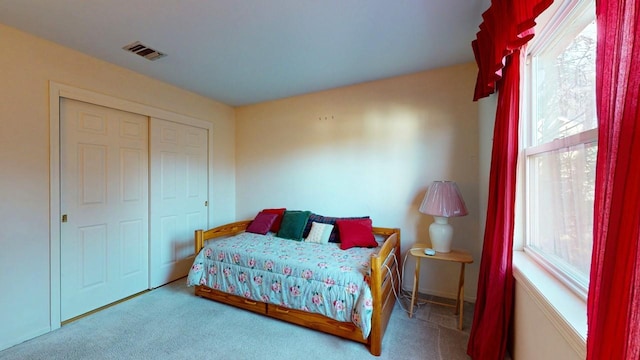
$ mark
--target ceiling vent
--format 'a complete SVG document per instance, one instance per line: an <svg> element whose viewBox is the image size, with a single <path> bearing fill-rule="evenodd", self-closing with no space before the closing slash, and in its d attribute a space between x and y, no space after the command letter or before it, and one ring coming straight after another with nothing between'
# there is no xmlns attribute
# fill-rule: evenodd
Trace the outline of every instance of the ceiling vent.
<svg viewBox="0 0 640 360"><path fill-rule="evenodd" d="M154 61L161 58L166 56L166 54L162 53L147 46L138 41L130 44L123 47L124 50L129 52L134 53L145 58L149 60Z"/></svg>

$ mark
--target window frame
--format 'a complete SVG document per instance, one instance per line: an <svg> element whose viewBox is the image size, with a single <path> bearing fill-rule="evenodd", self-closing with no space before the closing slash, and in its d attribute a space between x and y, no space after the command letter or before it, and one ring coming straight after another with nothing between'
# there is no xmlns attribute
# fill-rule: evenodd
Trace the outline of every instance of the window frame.
<svg viewBox="0 0 640 360"><path fill-rule="evenodd" d="M562 35L570 33L577 28L583 29L587 25L595 20L595 0L565 0L548 21L542 20L544 24L540 29L536 29L536 36L527 49L525 67L523 74L523 81L521 101L523 106L523 117L520 123L521 145L520 158L523 165L518 174L518 180L522 193L519 197L523 203L520 209L523 219L519 224L522 228L522 249L526 255L584 301L587 299L588 283L584 284L576 277L572 276L571 271L561 263L555 262L546 254L529 245L532 238L531 209L529 203L532 185L529 177L532 171L529 167L531 162L530 157L542 154L549 154L571 148L573 146L597 142L598 128L588 130L572 135L555 139L550 142L534 145L533 119L537 117L536 110L537 100L535 96L536 83L534 75L534 69L536 65L535 56L556 45L562 40Z"/></svg>

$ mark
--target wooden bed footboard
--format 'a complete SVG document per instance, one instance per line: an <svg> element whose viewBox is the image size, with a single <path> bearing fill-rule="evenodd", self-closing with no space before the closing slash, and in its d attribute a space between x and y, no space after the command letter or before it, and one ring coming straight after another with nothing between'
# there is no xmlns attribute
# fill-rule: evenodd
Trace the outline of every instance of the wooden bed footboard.
<svg viewBox="0 0 640 360"><path fill-rule="evenodd" d="M370 284L373 301L373 310L370 335L367 339L363 339L361 330L350 322L340 322L322 315L303 311L290 309L257 301L249 301L244 298L215 290L203 285L196 286L195 294L206 298L252 311L282 320L366 344L373 355L379 356L382 351L381 347L383 336L391 316L400 287L400 280L399 275L401 267L400 228L391 228L373 227L373 234L386 238L378 252L371 256ZM245 231L251 220L247 220L224 225L204 231L200 230L195 230L195 245L196 255L204 246L206 241L217 238L232 236Z"/></svg>
<svg viewBox="0 0 640 360"><path fill-rule="evenodd" d="M381 345L383 336L395 304L396 296L400 290L400 280L399 275L401 267L400 229L380 228L373 228L374 234L385 235L386 239L379 252L372 257L371 262L371 275L370 284L373 301L372 327L369 339L370 352L378 357L381 353Z"/></svg>

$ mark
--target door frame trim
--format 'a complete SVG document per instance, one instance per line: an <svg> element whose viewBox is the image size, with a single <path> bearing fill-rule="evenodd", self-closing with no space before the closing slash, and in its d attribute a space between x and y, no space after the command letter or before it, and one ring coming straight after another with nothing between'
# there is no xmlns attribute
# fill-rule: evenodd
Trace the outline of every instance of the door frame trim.
<svg viewBox="0 0 640 360"><path fill-rule="evenodd" d="M49 81L49 108L50 130L50 197L49 202L50 224L50 316L50 330L55 330L61 326L61 274L60 251L61 241L60 230L61 212L60 208L61 204L60 141L60 102L61 98L71 99L147 116L201 128L208 130L208 165L207 198L210 202L213 174L213 123L143 104L52 81ZM206 218L209 221L210 212Z"/></svg>

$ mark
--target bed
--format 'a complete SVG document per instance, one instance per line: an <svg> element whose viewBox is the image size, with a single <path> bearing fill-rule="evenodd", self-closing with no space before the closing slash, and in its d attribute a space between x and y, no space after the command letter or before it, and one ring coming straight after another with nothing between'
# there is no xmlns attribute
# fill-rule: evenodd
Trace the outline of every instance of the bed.
<svg viewBox="0 0 640 360"><path fill-rule="evenodd" d="M371 227L379 246L374 248L354 248L342 250L335 244L318 245L279 238L274 234L258 235L245 231L252 220L247 220L220 226L206 231L195 230L195 244L196 256L188 277L188 284L195 287L196 295L365 344L373 355L380 356L382 339L394 306L400 283L398 276L400 267L400 230L395 228Z"/></svg>

